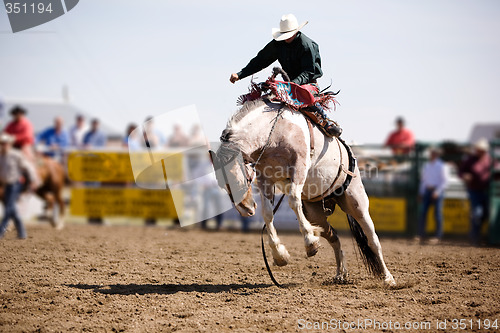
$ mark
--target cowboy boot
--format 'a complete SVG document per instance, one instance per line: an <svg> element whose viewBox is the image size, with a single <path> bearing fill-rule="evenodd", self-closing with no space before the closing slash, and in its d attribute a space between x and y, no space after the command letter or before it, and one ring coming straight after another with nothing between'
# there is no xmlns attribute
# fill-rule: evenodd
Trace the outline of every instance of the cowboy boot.
<svg viewBox="0 0 500 333"><path fill-rule="evenodd" d="M342 134L342 129L339 127L337 123L328 118L328 117L325 112L323 107L322 107L318 104L311 106L307 109L309 109L317 115L320 120L318 123L319 126L320 124L320 128L325 135L329 137L338 137Z"/></svg>

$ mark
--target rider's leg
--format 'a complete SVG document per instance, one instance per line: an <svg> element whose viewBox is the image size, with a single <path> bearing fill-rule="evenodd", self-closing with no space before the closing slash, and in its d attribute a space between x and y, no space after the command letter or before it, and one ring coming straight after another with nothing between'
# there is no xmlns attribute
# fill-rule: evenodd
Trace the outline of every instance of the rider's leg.
<svg viewBox="0 0 500 333"><path fill-rule="evenodd" d="M318 103L314 105L309 107L309 109L323 119L323 124L319 125L323 127L325 134L326 134L331 137L338 137L342 134L342 130L338 125L338 124L331 120L326 113L323 107Z"/></svg>

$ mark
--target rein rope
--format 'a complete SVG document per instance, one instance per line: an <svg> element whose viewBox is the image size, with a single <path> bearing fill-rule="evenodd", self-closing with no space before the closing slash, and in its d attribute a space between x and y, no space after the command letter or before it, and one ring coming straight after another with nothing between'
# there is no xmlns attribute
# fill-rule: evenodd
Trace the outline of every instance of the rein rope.
<svg viewBox="0 0 500 333"><path fill-rule="evenodd" d="M251 163L251 167L255 175L256 170L256 166L259 162L263 155L266 149L269 147L271 138L279 118L280 118L284 110L283 107L283 103L282 103L275 118L274 117L274 122L271 129L268 137L266 142L261 151L258 157L254 163Z"/></svg>
<svg viewBox="0 0 500 333"><path fill-rule="evenodd" d="M266 224L264 223L261 233L261 246L264 262L268 273L272 281L276 286L280 288L284 288L284 286L277 282L275 278L274 277L267 259L264 242L263 240L263 236L266 229ZM273 210L273 217L279 208L284 198L285 194L282 194L282 195Z"/></svg>

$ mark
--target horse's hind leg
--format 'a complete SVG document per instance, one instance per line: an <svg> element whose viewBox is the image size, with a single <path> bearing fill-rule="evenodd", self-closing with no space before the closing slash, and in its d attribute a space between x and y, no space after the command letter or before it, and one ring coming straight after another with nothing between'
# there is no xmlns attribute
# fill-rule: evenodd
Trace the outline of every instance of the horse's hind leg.
<svg viewBox="0 0 500 333"><path fill-rule="evenodd" d="M383 258L382 249L379 239L375 231L373 222L368 212L358 215L356 219L361 227L368 241L368 245L376 255L381 267L382 275L383 280L386 285L391 287L396 285L394 278L388 269Z"/></svg>
<svg viewBox="0 0 500 333"><path fill-rule="evenodd" d="M374 224L368 211L369 203L368 197L360 180L360 176L358 171L357 177L353 178L353 182L342 196L338 197L337 202L343 211L352 216L361 228L366 238L369 247L376 257L375 261L376 271L380 272L382 278L387 286L395 286L395 281L392 275L389 271L384 261L380 242L375 230Z"/></svg>
<svg viewBox="0 0 500 333"><path fill-rule="evenodd" d="M311 223L311 224L322 227L323 231L321 232L321 236L327 240L334 250L337 268L337 272L335 278L338 281L343 281L347 278L348 274L345 262L344 254L341 248L341 244L336 232L334 228L328 223L326 215L323 210L323 206L321 202L303 202L305 216Z"/></svg>

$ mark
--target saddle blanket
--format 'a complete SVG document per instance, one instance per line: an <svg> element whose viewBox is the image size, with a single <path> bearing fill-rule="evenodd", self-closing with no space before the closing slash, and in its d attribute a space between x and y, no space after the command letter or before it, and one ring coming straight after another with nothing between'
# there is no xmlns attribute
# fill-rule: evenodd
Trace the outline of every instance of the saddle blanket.
<svg viewBox="0 0 500 333"><path fill-rule="evenodd" d="M318 94L319 90L317 86L312 84L298 85L292 82L274 81L268 83L271 90L275 95L277 99L284 103L297 109L304 108L315 104L317 101L316 97L312 94Z"/></svg>
<svg viewBox="0 0 500 333"><path fill-rule="evenodd" d="M252 81L250 87L250 91L248 94L240 96L238 100L238 104L243 104L247 101L255 100L264 96L272 94L273 96L273 100L285 103L289 107L296 110L303 109L318 104L326 110L330 110L330 102L333 102L334 107L337 102L335 99L334 94L328 92L320 95L318 86L315 84L298 85L292 82L289 82L274 80L270 78L266 82L258 84Z"/></svg>

